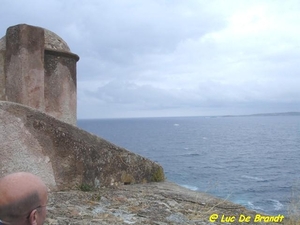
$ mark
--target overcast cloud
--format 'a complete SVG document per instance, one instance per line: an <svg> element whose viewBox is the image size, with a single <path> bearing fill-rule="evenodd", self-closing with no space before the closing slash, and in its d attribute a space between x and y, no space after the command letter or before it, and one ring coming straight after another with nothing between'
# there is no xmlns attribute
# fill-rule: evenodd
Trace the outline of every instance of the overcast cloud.
<svg viewBox="0 0 300 225"><path fill-rule="evenodd" d="M22 23L44 27L56 33L66 41L73 52L81 56L78 65L78 118L132 117L213 115L300 111L300 3L296 0L281 1L277 0L252 1L244 0L142 0L109 0L88 0L84 1L66 0L45 0L33 1L2 0L0 11L1 22L0 27L1 36L5 35L6 29L10 26Z"/></svg>

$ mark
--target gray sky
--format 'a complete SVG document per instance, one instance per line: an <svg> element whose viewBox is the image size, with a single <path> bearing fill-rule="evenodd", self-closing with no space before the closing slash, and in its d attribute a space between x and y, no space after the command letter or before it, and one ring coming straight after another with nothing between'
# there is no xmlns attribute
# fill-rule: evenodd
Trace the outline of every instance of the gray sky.
<svg viewBox="0 0 300 225"><path fill-rule="evenodd" d="M88 0L84 1L70 0L1 0L0 15L0 35L4 37L6 29L10 26L22 23L44 27L56 33L66 41L73 52L81 56L78 65L78 118L150 117L155 116L200 116L273 112L300 111L300 2L296 0L258 0L205 0Z"/></svg>

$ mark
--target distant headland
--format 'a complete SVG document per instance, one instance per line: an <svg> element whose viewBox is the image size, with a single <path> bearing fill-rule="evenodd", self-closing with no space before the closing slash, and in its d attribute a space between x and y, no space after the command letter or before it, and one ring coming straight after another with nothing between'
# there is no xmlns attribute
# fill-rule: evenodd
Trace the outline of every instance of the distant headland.
<svg viewBox="0 0 300 225"><path fill-rule="evenodd" d="M257 114L241 115L225 115L221 117L248 117L263 116L300 116L300 112L282 112L280 113L261 113Z"/></svg>

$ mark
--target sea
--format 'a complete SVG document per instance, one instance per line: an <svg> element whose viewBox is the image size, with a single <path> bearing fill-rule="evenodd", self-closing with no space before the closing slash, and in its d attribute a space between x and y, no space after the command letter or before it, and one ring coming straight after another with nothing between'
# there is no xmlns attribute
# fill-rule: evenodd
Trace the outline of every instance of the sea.
<svg viewBox="0 0 300 225"><path fill-rule="evenodd" d="M181 117L159 118L111 119L78 120L78 127L97 135L113 143L152 160L162 165L167 179L192 190L207 193L242 205L251 210L272 215L286 215L294 202L300 198L300 116L239 116L235 117Z"/></svg>

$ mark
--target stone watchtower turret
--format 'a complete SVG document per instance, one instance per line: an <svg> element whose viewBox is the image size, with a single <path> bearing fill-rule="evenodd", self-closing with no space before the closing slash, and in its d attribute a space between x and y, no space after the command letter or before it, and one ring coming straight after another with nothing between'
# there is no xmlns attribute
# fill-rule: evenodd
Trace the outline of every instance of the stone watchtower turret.
<svg viewBox="0 0 300 225"><path fill-rule="evenodd" d="M77 116L76 113L77 102L76 79L76 64L79 58L76 54L71 53L70 49L64 40L54 33L48 30L38 27L22 24L14 26L8 28L5 36L0 39L0 101L9 101L19 103L37 109L65 122L76 125Z"/></svg>
<svg viewBox="0 0 300 225"><path fill-rule="evenodd" d="M164 180L163 168L158 164L78 128L74 126L76 122L76 64L80 57L70 52L67 44L58 36L52 32L42 28L23 24L14 26L8 28L6 34L0 41L0 177L13 172L24 171L33 173L41 177L50 190L68 190L87 187L92 190L104 186L105 187Z"/></svg>

